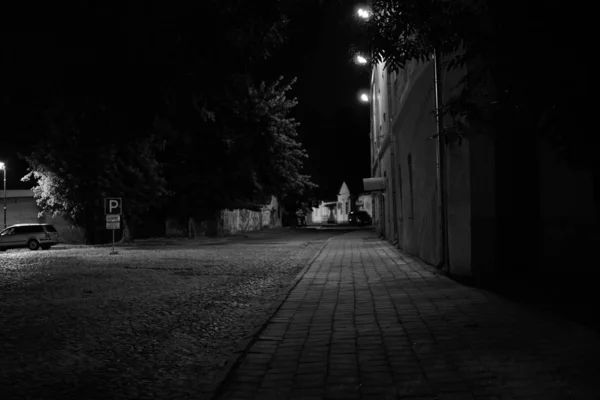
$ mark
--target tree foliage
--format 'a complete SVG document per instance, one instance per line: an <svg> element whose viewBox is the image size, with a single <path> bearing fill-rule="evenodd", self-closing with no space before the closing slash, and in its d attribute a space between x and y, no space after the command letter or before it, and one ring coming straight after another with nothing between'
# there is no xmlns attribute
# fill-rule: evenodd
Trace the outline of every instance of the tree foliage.
<svg viewBox="0 0 600 400"><path fill-rule="evenodd" d="M42 212L55 216L62 215L71 225L85 228L87 242L93 243L96 226L104 223L103 201L105 197L122 197L125 229L124 239L133 240L133 232L142 215L152 207L159 205L166 193L166 184L155 156L156 151L160 149L156 136L149 134L139 137L129 136L127 131L103 104L96 104L96 113L90 103L68 106L61 102L46 112L46 119L49 130L46 138L38 143L30 154L25 156L30 171L22 180L32 180L35 184L33 191Z"/></svg>
<svg viewBox="0 0 600 400"><path fill-rule="evenodd" d="M236 151L244 153L241 158L253 159L251 171L256 189L268 195L272 194L282 198L288 195L302 195L306 189L315 187L309 176L302 174L303 161L308 157L302 146L297 140L297 128L300 124L289 116L293 107L297 106L297 100L287 98L287 93L296 79L292 80L289 84L283 84L283 77L270 84L263 82L257 86L250 86L248 96L246 100L246 114L242 119L242 128L246 135L237 137L242 140L234 140L235 144L233 156L237 158Z"/></svg>
<svg viewBox="0 0 600 400"><path fill-rule="evenodd" d="M246 2L235 0L210 0L196 3L128 2L124 5L79 3L69 13L80 18L61 18L58 4L55 24L64 27L59 31L40 25L40 34L11 34L12 55L28 66L26 77L15 70L15 80L25 80L35 99L30 115L36 118L45 110L40 137L34 150L26 157L31 170L25 179L37 179L36 195L43 209L54 214L65 212L71 224L87 227L89 232L101 216L101 199L106 195L124 197L127 225L132 230L144 211L161 203L168 190L171 209L186 218L200 216L207 219L217 210L231 205L265 200L271 193L281 196L310 187L309 178L302 173L302 162L307 157L296 137L297 123L287 115L296 102L284 96L289 87L279 80L272 84L256 84L254 77L272 53L283 44L287 24L286 9L298 6L306 0ZM45 69L32 75L29 67L44 62ZM24 47L36 50L24 53Z"/></svg>
<svg viewBox="0 0 600 400"><path fill-rule="evenodd" d="M590 24L582 22L587 18L575 7L566 7L557 1L443 0L376 0L373 7L374 15L366 26L375 63L384 62L387 68L397 71L413 60L424 61L430 60L435 48L440 51L446 70L465 68L467 72L460 84L460 94L445 101L442 111L453 116L463 134L490 132L500 135L516 128L532 135L539 134L548 138L571 165L588 165L592 157L580 157L588 153L585 144L589 139L589 131L578 130L576 135L568 126L568 121L581 110L588 109L590 99L581 84L591 77L589 69L579 57L590 44ZM571 74L560 71L546 61L553 58L566 56L563 60L579 72ZM586 118L587 113L581 112L579 119Z"/></svg>

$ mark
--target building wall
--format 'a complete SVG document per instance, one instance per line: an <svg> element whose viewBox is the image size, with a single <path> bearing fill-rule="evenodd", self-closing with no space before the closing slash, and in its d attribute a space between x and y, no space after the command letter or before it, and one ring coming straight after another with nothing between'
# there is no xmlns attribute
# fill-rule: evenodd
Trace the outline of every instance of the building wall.
<svg viewBox="0 0 600 400"><path fill-rule="evenodd" d="M569 274L584 273L589 268L587 261L595 259L595 246L588 240L592 237L600 235L595 229L597 225L598 217L594 200L594 179L591 171L581 170L576 170L557 160L546 140L539 139L541 186L540 184L541 235L541 252L543 261L543 271L537 271L547 274L561 275L565 273L564 267L568 265Z"/></svg>
<svg viewBox="0 0 600 400"><path fill-rule="evenodd" d="M7 226L22 223L36 223L40 222L40 218L38 218L39 209L33 196L29 197L7 198ZM0 218L4 218L1 215Z"/></svg>
<svg viewBox="0 0 600 400"><path fill-rule="evenodd" d="M327 220L329 215L330 209L325 204L322 200L318 207L313 208L311 215L310 223L319 224L323 223L327 223Z"/></svg>
<svg viewBox="0 0 600 400"><path fill-rule="evenodd" d="M387 182L386 189L379 202L375 202L375 229L390 241L397 239L399 247L436 266L442 259L442 223L438 192L436 139L431 137L437 133L435 114L435 97L433 77L433 63L423 63L411 62L400 72L387 74L379 64L373 71L372 136L379 139L372 142L372 146L379 151L373 162L373 176L383 176ZM447 167L447 193L450 270L455 275L471 275L471 203L469 142L449 144L446 155ZM443 93L445 99L452 94L463 71L443 74Z"/></svg>
<svg viewBox="0 0 600 400"><path fill-rule="evenodd" d="M471 181L471 149L469 140L463 138L458 141L452 141L447 144L446 161L448 235L449 272L456 276L473 276L473 260L472 253L474 249L472 245L472 227L471 223L473 202L471 196L472 192ZM460 89L458 83L467 71L458 69L450 72L442 71L443 100L447 101L451 96L458 95ZM446 126L452 126L453 122L448 115L444 122Z"/></svg>
<svg viewBox="0 0 600 400"><path fill-rule="evenodd" d="M463 140L461 144L455 143L448 145L447 160L447 188L448 222L449 270L453 275L472 276L471 205L471 185L469 144L467 140Z"/></svg>
<svg viewBox="0 0 600 400"><path fill-rule="evenodd" d="M56 228L59 234L59 240L64 243L79 243L83 242L83 234L80 228L71 228L65 220L61 217L50 217L45 215L38 217L40 210L31 192L31 197L15 197L7 198L7 226L23 223L50 223Z"/></svg>
<svg viewBox="0 0 600 400"><path fill-rule="evenodd" d="M391 159L389 150L389 146L383 153L380 158L380 169L381 177L383 177L386 182L386 190L379 197L379 217L381 223L378 227L379 234L385 238L393 240L392 207L391 209L392 203L390 175Z"/></svg>
<svg viewBox="0 0 600 400"><path fill-rule="evenodd" d="M427 139L436 133L435 116L432 112L435 105L432 64L413 64L394 78L395 93L393 106L397 110L393 123L393 130L396 137L396 155L398 174L396 185L400 186L401 196L397 195L397 207L401 209L398 228L401 232L400 246L407 251L434 265L440 262L440 217L437 194L436 141Z"/></svg>
<svg viewBox="0 0 600 400"><path fill-rule="evenodd" d="M242 232L259 230L263 228L263 217L262 212L255 211L244 209L236 209L234 210L222 210L220 216L220 221L224 234L234 234Z"/></svg>
<svg viewBox="0 0 600 400"><path fill-rule="evenodd" d="M222 210L218 212L217 229L217 234L222 235L237 234L242 232L281 227L281 216L279 203L273 195L271 201L268 205L265 205L261 211L256 211L245 209ZM185 222L178 221L176 217L166 218L166 236L186 236L188 229ZM205 234L209 227L209 221L193 221L197 235Z"/></svg>
<svg viewBox="0 0 600 400"><path fill-rule="evenodd" d="M337 223L348 223L348 215L351 210L354 206L352 203L352 197L350 192L345 182L344 182L341 187L337 197L336 218Z"/></svg>
<svg viewBox="0 0 600 400"><path fill-rule="evenodd" d="M254 211L245 209L225 210L221 211L219 221L223 234L235 234L248 231L253 231L278 227L281 227L281 219L278 211L279 205L276 197L271 197L271 203L267 205L260 211Z"/></svg>
<svg viewBox="0 0 600 400"><path fill-rule="evenodd" d="M589 260L595 259L594 251L600 241L597 228L599 220L600 177L587 170L577 170L558 161L554 150L543 140L530 135L526 141L517 135L527 132L515 131L479 134L485 127L473 126L474 134L465 139L448 144L446 154L449 257L449 272L454 276L475 277L477 282L487 286L507 276L517 282L527 273L543 282L549 274L559 279L575 281L589 273ZM372 108L371 117L372 177L385 177L387 183L385 192L374 196L374 224L377 232L392 242L395 237L393 216L394 204L397 211L398 239L400 247L435 266L441 259L441 215L438 196L436 161L436 140L426 140L436 133L434 106L435 102L432 63L410 63L399 74L391 74L388 90L392 101L386 102L385 90L388 83L380 65L374 68L372 74ZM444 100L450 98L464 70L442 74ZM388 137L387 120L392 129L394 141ZM515 258L511 250L524 250ZM396 187L396 199L391 195Z"/></svg>
<svg viewBox="0 0 600 400"><path fill-rule="evenodd" d="M371 108L371 146L373 150L373 161L372 176L377 177L384 177L389 169L389 156L388 151L389 147L383 147L386 142L386 137L388 133L388 109L387 84L387 73L384 69L382 64L376 64L372 71L371 82L371 91L372 95ZM388 228L390 224L386 223L387 216L391 215L388 210L390 193L387 189L384 193L377 193L375 200L373 227L376 233L380 236L388 238L390 232Z"/></svg>

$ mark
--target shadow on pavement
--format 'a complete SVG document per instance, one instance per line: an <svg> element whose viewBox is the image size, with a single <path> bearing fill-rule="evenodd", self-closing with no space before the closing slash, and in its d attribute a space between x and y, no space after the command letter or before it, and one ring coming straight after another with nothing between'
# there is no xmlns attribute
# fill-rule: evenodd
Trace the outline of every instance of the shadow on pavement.
<svg viewBox="0 0 600 400"><path fill-rule="evenodd" d="M593 279L585 279L580 276L528 276L524 274L510 279L498 279L494 285L481 286L481 288L494 292L518 303L525 304L540 309L551 312L571 321L579 323L600 333L600 321L597 317L597 310L595 306L597 299L595 298L596 284ZM453 280L470 287L478 287L473 280L452 277Z"/></svg>

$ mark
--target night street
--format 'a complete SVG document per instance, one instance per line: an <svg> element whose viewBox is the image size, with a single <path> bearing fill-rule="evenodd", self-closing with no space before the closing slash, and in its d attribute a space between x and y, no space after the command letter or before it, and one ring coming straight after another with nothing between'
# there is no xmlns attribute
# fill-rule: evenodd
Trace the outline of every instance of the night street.
<svg viewBox="0 0 600 400"><path fill-rule="evenodd" d="M47 251L10 250L0 255L0 398L7 399L168 399L196 399L212 380L214 375L256 323L265 319L265 312L327 238L340 232L305 229L292 230L283 228L214 240L172 240L165 247L164 240L141 242L137 246L118 247L119 255L109 256L110 247L61 246Z"/></svg>
<svg viewBox="0 0 600 400"><path fill-rule="evenodd" d="M0 48L0 400L600 400L600 321L597 302L600 237L600 173L596 83L597 13L590 4L547 0L220 0L186 2L147 1L6 3Z"/></svg>

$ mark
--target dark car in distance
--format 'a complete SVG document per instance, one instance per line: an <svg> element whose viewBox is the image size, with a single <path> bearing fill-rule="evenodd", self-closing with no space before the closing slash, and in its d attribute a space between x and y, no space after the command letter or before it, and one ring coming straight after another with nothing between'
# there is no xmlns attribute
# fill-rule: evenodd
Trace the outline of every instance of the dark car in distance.
<svg viewBox="0 0 600 400"><path fill-rule="evenodd" d="M372 223L371 216L365 211L351 211L348 218L349 224L354 225L369 225Z"/></svg>

